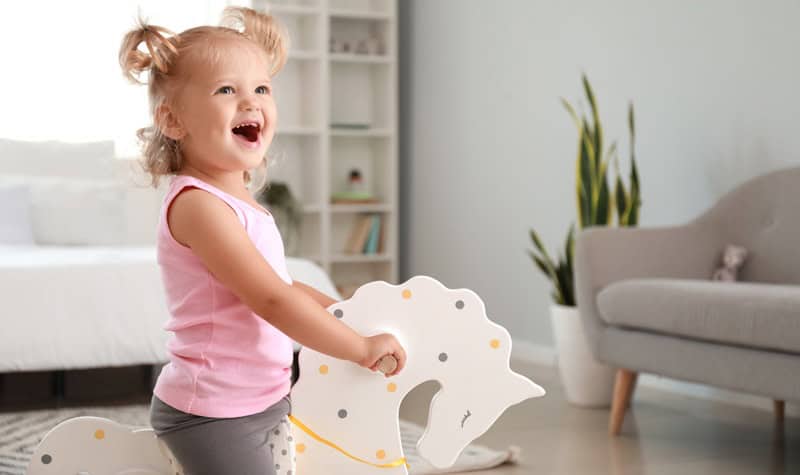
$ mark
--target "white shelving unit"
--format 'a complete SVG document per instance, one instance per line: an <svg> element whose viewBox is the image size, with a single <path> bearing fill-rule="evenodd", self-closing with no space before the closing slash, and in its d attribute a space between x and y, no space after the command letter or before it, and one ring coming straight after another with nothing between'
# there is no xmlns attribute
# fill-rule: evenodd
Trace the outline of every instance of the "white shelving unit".
<svg viewBox="0 0 800 475"><path fill-rule="evenodd" d="M290 49L287 64L274 80L279 126L270 153L272 161L269 171L270 180L287 182L292 192L303 204L303 215L296 255L314 260L328 272L345 298L364 282L379 280L396 283L398 278L398 253L397 58L397 0L253 0L253 8L273 14L287 28L290 39ZM351 254L346 252L346 244L358 221L364 214L380 214L384 228L380 253L375 254ZM359 169L376 202L361 204L334 204L331 195L345 189L350 169ZM369 52L359 51L359 42L371 38ZM331 38L336 38L337 50L333 52ZM350 45L347 51L341 51L344 42Z"/></svg>

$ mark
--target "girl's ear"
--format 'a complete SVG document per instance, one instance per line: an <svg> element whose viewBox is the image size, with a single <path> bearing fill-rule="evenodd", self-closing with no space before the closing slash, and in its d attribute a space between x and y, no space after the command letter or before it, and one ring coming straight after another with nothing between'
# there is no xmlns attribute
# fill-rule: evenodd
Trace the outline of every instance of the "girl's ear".
<svg viewBox="0 0 800 475"><path fill-rule="evenodd" d="M157 126L165 136L176 141L182 139L186 134L177 116L168 104L162 103L157 108L155 115L155 121Z"/></svg>

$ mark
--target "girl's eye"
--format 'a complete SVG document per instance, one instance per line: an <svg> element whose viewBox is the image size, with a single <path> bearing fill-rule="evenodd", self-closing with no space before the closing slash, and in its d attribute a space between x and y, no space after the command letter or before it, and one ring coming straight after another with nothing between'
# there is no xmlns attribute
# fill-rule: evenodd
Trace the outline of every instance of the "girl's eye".
<svg viewBox="0 0 800 475"><path fill-rule="evenodd" d="M257 87L255 91L258 94L270 94L271 90L269 86L263 85L258 87Z"/></svg>
<svg viewBox="0 0 800 475"><path fill-rule="evenodd" d="M220 88L217 91L218 94L230 94L234 93L234 91L233 87L229 86L224 86Z"/></svg>

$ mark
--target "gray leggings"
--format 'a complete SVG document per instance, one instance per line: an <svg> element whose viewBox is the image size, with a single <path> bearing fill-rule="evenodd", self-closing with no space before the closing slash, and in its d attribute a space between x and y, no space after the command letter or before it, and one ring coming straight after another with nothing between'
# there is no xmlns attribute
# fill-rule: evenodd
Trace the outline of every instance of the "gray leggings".
<svg viewBox="0 0 800 475"><path fill-rule="evenodd" d="M289 423L287 419L291 406L288 396L264 411L253 415L235 418L209 418L186 413L169 406L153 395L150 414L151 424L158 438L166 444L181 467L183 475L292 475L294 470L294 448Z"/></svg>

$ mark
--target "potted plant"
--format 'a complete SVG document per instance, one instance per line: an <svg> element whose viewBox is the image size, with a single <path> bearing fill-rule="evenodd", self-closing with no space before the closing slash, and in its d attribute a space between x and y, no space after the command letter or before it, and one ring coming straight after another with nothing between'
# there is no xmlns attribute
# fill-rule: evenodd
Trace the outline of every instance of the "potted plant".
<svg viewBox="0 0 800 475"><path fill-rule="evenodd" d="M256 200L268 207L273 216L280 231L284 242L285 251L287 255L296 255L298 250L300 235L300 224L302 217L302 205L294 196L288 184L280 181L271 181L269 185L258 193Z"/></svg>
<svg viewBox="0 0 800 475"><path fill-rule="evenodd" d="M573 119L579 132L578 150L576 164L576 185L578 228L611 225L616 213L618 226L635 226L638 222L639 210L641 205L639 181L634 152L635 131L633 105L629 106L628 116L631 168L628 189L623 183L619 169L616 141L604 150L604 138L594 94L588 79L583 74L582 81L591 112L591 116L578 115L570 103L562 98L562 103ZM551 258L536 232L531 228L530 235L535 250L527 250L535 264L553 284L551 315L560 373L568 401L581 406L609 406L612 396L614 376L614 369L595 361L588 346L575 300L573 265L575 228L572 224L567 234L566 243L556 259ZM607 174L610 161L615 163L616 177L613 190L609 187Z"/></svg>

